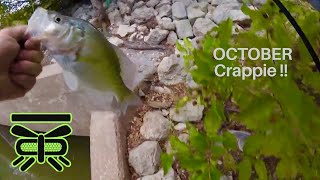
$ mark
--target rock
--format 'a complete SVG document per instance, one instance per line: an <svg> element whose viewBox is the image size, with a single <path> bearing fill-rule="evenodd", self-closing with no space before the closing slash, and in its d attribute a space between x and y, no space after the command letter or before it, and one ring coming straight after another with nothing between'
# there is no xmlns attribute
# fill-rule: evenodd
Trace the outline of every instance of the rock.
<svg viewBox="0 0 320 180"><path fill-rule="evenodd" d="M174 126L174 129L178 131L182 131L186 129L186 127L187 127L185 123L178 123L178 124Z"/></svg>
<svg viewBox="0 0 320 180"><path fill-rule="evenodd" d="M116 46L118 46L118 47L123 45L124 43L125 42L121 39L117 37L111 37L107 40L109 40L109 42Z"/></svg>
<svg viewBox="0 0 320 180"><path fill-rule="evenodd" d="M211 3L212 0L198 0L198 2L200 2Z"/></svg>
<svg viewBox="0 0 320 180"><path fill-rule="evenodd" d="M148 6L146 7L153 7L153 8L160 3L160 0L149 0L146 5Z"/></svg>
<svg viewBox="0 0 320 180"><path fill-rule="evenodd" d="M162 115L161 111L154 111L152 112L147 112L144 117L143 120L143 124L140 129L140 133L144 139L151 140L159 141L164 139L168 137L170 133L171 124L169 120Z"/></svg>
<svg viewBox="0 0 320 180"><path fill-rule="evenodd" d="M175 25L172 21L171 18L165 17L161 19L161 21L160 19L158 23L161 29L169 30L170 32L170 30L174 31L175 29Z"/></svg>
<svg viewBox="0 0 320 180"><path fill-rule="evenodd" d="M155 8L159 8L164 5L171 5L171 0L161 0L159 4L155 6L157 7Z"/></svg>
<svg viewBox="0 0 320 180"><path fill-rule="evenodd" d="M158 13L159 12L158 16L161 17L168 17L172 15L172 10L171 5L164 5L158 8L157 9Z"/></svg>
<svg viewBox="0 0 320 180"><path fill-rule="evenodd" d="M187 8L191 7L189 8L194 8L199 9L205 13L209 12L208 11L208 6L210 5L206 2L200 2L198 3L194 3L192 4Z"/></svg>
<svg viewBox="0 0 320 180"><path fill-rule="evenodd" d="M146 22L152 18L153 16L154 18L154 10L155 12L154 8L149 8L145 6L140 7L142 8L138 8L133 11L132 15L134 19L135 22L139 24Z"/></svg>
<svg viewBox="0 0 320 180"><path fill-rule="evenodd" d="M237 24L235 24L232 28L232 34L235 35L240 34L238 33L244 31L244 29L240 26Z"/></svg>
<svg viewBox="0 0 320 180"><path fill-rule="evenodd" d="M145 33L149 30L147 26L143 25L139 25L137 28L138 31Z"/></svg>
<svg viewBox="0 0 320 180"><path fill-rule="evenodd" d="M215 6L209 5L208 8L208 12L205 17L208 18L212 20L213 19L213 15L216 8Z"/></svg>
<svg viewBox="0 0 320 180"><path fill-rule="evenodd" d="M163 94L171 94L172 92L169 88L165 87L155 86L156 87L151 87L151 91L152 90L158 93Z"/></svg>
<svg viewBox="0 0 320 180"><path fill-rule="evenodd" d="M192 24L194 23L196 19L204 17L206 14L206 13L202 11L200 6L189 6L187 9L188 18Z"/></svg>
<svg viewBox="0 0 320 180"><path fill-rule="evenodd" d="M177 2L173 4L172 7L172 14L174 19L178 19L178 20L187 18L187 13L186 8L182 2Z"/></svg>
<svg viewBox="0 0 320 180"><path fill-rule="evenodd" d="M136 38L138 34L138 32L133 32L135 33L131 34L128 40L131 42L133 42Z"/></svg>
<svg viewBox="0 0 320 180"><path fill-rule="evenodd" d="M138 8L142 8L141 7L147 4L143 1L138 1L140 2L135 3L133 7L133 11L134 10Z"/></svg>
<svg viewBox="0 0 320 180"><path fill-rule="evenodd" d="M131 11L131 9L128 4L124 3L120 1L118 1L118 4L117 2L119 9L121 15L129 14Z"/></svg>
<svg viewBox="0 0 320 180"><path fill-rule="evenodd" d="M131 25L133 22L133 17L131 16L125 15L123 18L123 24L127 25Z"/></svg>
<svg viewBox="0 0 320 180"><path fill-rule="evenodd" d="M215 23L219 24L229 18L233 21L236 22L241 22L246 21L250 19L249 16L245 15L241 10L238 9L236 9L240 7L238 5L230 4L222 4L218 6L217 7L212 15L212 19Z"/></svg>
<svg viewBox="0 0 320 180"><path fill-rule="evenodd" d="M115 10L109 13L108 12L108 17L112 25L118 25L122 24L123 20L119 10L117 9L115 9Z"/></svg>
<svg viewBox="0 0 320 180"><path fill-rule="evenodd" d="M232 176L228 176L224 175L220 177L220 180L233 180L233 177Z"/></svg>
<svg viewBox="0 0 320 180"><path fill-rule="evenodd" d="M197 2L196 0L173 0L173 3L179 2L183 3L184 6L187 7L191 4Z"/></svg>
<svg viewBox="0 0 320 180"><path fill-rule="evenodd" d="M135 28L131 26L127 25L120 25L118 29L117 34L121 36L122 37L126 37L127 35L135 32Z"/></svg>
<svg viewBox="0 0 320 180"><path fill-rule="evenodd" d="M85 20L93 19L91 18L94 17L94 11L92 6L90 5L83 5L77 9L72 15L74 17L79 18Z"/></svg>
<svg viewBox="0 0 320 180"><path fill-rule="evenodd" d="M139 92L138 93L140 97L145 97L147 95L142 91L144 90L139 89Z"/></svg>
<svg viewBox="0 0 320 180"><path fill-rule="evenodd" d="M115 3L113 1L107 9L106 12L107 14L114 11L114 10L118 8L118 5Z"/></svg>
<svg viewBox="0 0 320 180"><path fill-rule="evenodd" d="M170 116L169 114L170 119L176 122L198 122L202 120L204 107L203 105L194 105L192 101L190 101L183 107L178 109L172 108L170 110Z"/></svg>
<svg viewBox="0 0 320 180"><path fill-rule="evenodd" d="M257 0L249 1L249 3L247 3L247 1L238 0L240 1L238 2L246 3L247 5L251 5L252 2L252 5L260 7L259 6L265 5L264 4L268 1L266 0Z"/></svg>
<svg viewBox="0 0 320 180"><path fill-rule="evenodd" d="M165 148L166 153L171 154L173 152L171 144L169 140L167 141L166 141L164 146Z"/></svg>
<svg viewBox="0 0 320 180"><path fill-rule="evenodd" d="M151 107L157 109L165 109L171 107L172 103L173 102L166 102L152 101L148 101L147 104Z"/></svg>
<svg viewBox="0 0 320 180"><path fill-rule="evenodd" d="M247 132L243 131L231 130L227 130L231 133L236 136L238 144L238 147L240 151L243 151L243 148L246 140L251 134Z"/></svg>
<svg viewBox="0 0 320 180"><path fill-rule="evenodd" d="M168 116L170 112L164 109L162 111L162 115L164 116Z"/></svg>
<svg viewBox="0 0 320 180"><path fill-rule="evenodd" d="M182 142L185 142L183 143L187 144L189 140L189 134L183 133L178 135L178 139Z"/></svg>
<svg viewBox="0 0 320 180"><path fill-rule="evenodd" d="M178 58L176 55L172 55L169 57L165 57L161 62L158 67L158 73L160 82L164 83L166 85L173 85L181 83L185 81L186 73L184 69L184 61L182 58Z"/></svg>
<svg viewBox="0 0 320 180"><path fill-rule="evenodd" d="M164 175L164 171L162 168L160 171L153 175L145 176L141 178L137 179L140 180L176 180L176 175L175 171L171 168L166 175Z"/></svg>
<svg viewBox="0 0 320 180"><path fill-rule="evenodd" d="M158 143L159 142L153 141L146 141L142 143L142 144L135 148L130 151L129 152L129 163L134 169L137 174L142 175L151 175L155 173L158 169L160 164L160 160L161 148Z"/></svg>
<svg viewBox="0 0 320 180"><path fill-rule="evenodd" d="M186 78L186 84L188 88L192 89L196 89L200 88L200 85L195 82L192 77L191 74L188 74Z"/></svg>
<svg viewBox="0 0 320 180"><path fill-rule="evenodd" d="M210 31L215 27L217 26L216 24L209 19L207 18L200 18L196 20L193 26L193 32L195 36L202 36L206 35L206 33Z"/></svg>
<svg viewBox="0 0 320 180"><path fill-rule="evenodd" d="M239 4L239 1L237 0L212 0L211 3L211 5L215 5L218 6L216 5L227 4Z"/></svg>
<svg viewBox="0 0 320 180"><path fill-rule="evenodd" d="M152 29L147 37L145 37L144 41L149 44L153 45L157 45L159 44L168 36L169 32L168 30L163 30L156 28L158 29Z"/></svg>
<svg viewBox="0 0 320 180"><path fill-rule="evenodd" d="M178 40L177 34L173 31L171 31L168 36L167 39L167 44L171 45L175 45L177 40Z"/></svg>
<svg viewBox="0 0 320 180"><path fill-rule="evenodd" d="M176 31L179 38L179 39L183 39L189 37L193 37L194 35L192 29L192 27L189 20L185 19L187 20L180 20L174 21L174 22L176 26Z"/></svg>

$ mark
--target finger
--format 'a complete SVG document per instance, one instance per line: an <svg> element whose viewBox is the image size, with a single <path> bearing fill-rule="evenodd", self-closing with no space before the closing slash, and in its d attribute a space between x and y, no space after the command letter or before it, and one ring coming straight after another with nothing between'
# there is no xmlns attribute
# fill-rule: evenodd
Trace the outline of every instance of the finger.
<svg viewBox="0 0 320 180"><path fill-rule="evenodd" d="M40 39L33 38L29 38L31 39L28 39L25 43L24 47L29 50L35 50L40 51L41 46Z"/></svg>
<svg viewBox="0 0 320 180"><path fill-rule="evenodd" d="M41 62L43 58L43 53L39 51L33 50L28 50L24 49L20 51L17 57L17 61L22 60L26 60L36 63L41 63Z"/></svg>
<svg viewBox="0 0 320 180"><path fill-rule="evenodd" d="M36 82L36 77L34 76L32 76L24 74L12 74L11 76L11 80L18 85L22 87L26 90L28 90L32 89Z"/></svg>
<svg viewBox="0 0 320 180"><path fill-rule="evenodd" d="M13 73L20 74L24 74L32 76L38 76L42 71L42 66L40 64L31 62L26 60L22 61L20 61L13 65L12 64L11 71Z"/></svg>
<svg viewBox="0 0 320 180"><path fill-rule="evenodd" d="M25 25L19 25L21 26L9 27L11 28L6 28L0 31L0 34L4 34L8 35L12 37L18 41L24 40L26 35L27 26Z"/></svg>

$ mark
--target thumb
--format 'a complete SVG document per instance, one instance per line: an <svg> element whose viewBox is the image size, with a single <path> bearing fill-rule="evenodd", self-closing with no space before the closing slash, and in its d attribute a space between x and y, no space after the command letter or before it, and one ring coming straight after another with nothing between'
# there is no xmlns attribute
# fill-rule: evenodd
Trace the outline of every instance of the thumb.
<svg viewBox="0 0 320 180"><path fill-rule="evenodd" d="M0 34L4 34L9 36L15 39L17 40L15 41L19 41L24 40L27 34L26 35L27 26L25 25L21 25L17 26L8 28L6 28L0 31Z"/></svg>

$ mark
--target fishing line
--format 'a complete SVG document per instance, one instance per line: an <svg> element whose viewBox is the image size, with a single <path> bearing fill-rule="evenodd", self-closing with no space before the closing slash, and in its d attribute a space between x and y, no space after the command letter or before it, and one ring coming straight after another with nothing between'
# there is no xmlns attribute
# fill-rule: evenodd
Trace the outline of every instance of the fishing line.
<svg viewBox="0 0 320 180"><path fill-rule="evenodd" d="M273 0L277 5L280 9L282 13L284 13L287 18L291 24L292 24L296 31L297 32L304 43L315 64L318 71L320 72L320 62L318 57L310 42L301 28L296 21L292 16L288 10L286 8L281 2L280 0Z"/></svg>

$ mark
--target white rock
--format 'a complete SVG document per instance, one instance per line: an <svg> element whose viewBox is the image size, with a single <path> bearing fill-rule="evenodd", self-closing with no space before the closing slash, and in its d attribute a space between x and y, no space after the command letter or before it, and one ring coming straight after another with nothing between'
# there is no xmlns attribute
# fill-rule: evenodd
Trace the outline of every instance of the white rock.
<svg viewBox="0 0 320 180"><path fill-rule="evenodd" d="M172 93L170 89L166 87L154 86L155 87L151 87L151 91L152 90L158 93L163 94L171 94Z"/></svg>
<svg viewBox="0 0 320 180"><path fill-rule="evenodd" d="M153 141L145 141L140 145L129 152L129 163L134 169L137 174L142 175L151 175L155 173L159 168L160 162L161 148L158 143L159 142Z"/></svg>
<svg viewBox="0 0 320 180"><path fill-rule="evenodd" d="M111 37L107 40L109 40L109 42L116 46L118 46L118 47L123 45L124 43L125 42L121 39L117 37Z"/></svg>
<svg viewBox="0 0 320 180"><path fill-rule="evenodd" d="M187 127L185 123L178 123L178 124L174 126L174 129L178 131L182 131L186 129L186 127Z"/></svg>
<svg viewBox="0 0 320 180"><path fill-rule="evenodd" d="M148 31L148 27L144 25L139 25L137 28L137 30L144 33Z"/></svg>
<svg viewBox="0 0 320 180"><path fill-rule="evenodd" d="M193 26L193 32L195 36L203 36L207 34L207 32L208 32L213 29L213 28L217 26L216 24L209 19L207 18L200 18L196 20Z"/></svg>
<svg viewBox="0 0 320 180"><path fill-rule="evenodd" d="M171 5L172 4L172 0L161 0L159 4L155 6L157 7L155 8L159 8L164 5Z"/></svg>
<svg viewBox="0 0 320 180"><path fill-rule="evenodd" d="M191 74L188 74L186 78L186 84L188 88L193 89L197 89L201 86L195 82L192 77Z"/></svg>
<svg viewBox="0 0 320 180"><path fill-rule="evenodd" d="M178 135L178 139L182 142L185 142L183 143L187 144L189 140L189 134L183 133Z"/></svg>
<svg viewBox="0 0 320 180"><path fill-rule="evenodd" d="M190 101L183 107L178 109L172 108L170 110L170 116L169 114L170 119L176 122L198 122L202 120L204 107L203 105L194 105L192 101Z"/></svg>
<svg viewBox="0 0 320 180"><path fill-rule="evenodd" d="M157 7L158 14L159 12L158 16L161 17L168 17L172 15L172 10L171 5L164 5L158 8Z"/></svg>
<svg viewBox="0 0 320 180"><path fill-rule="evenodd" d="M168 30L163 30L156 28L158 29L152 29L147 37L145 37L144 41L149 44L153 45L157 45L159 44L168 36L169 32Z"/></svg>
<svg viewBox="0 0 320 180"><path fill-rule="evenodd" d="M208 12L208 8L209 4L205 2L197 2L199 3L194 3L189 6L190 7L194 8L199 9L204 12L207 13Z"/></svg>
<svg viewBox="0 0 320 180"><path fill-rule="evenodd" d="M213 15L216 8L215 6L211 5L209 5L208 8L208 12L205 17L211 19L212 20L213 19Z"/></svg>
<svg viewBox="0 0 320 180"><path fill-rule="evenodd" d="M219 24L229 18L233 21L240 22L245 21L250 19L250 17L246 15L240 10L238 9L239 7L238 5L230 4L222 4L218 6L217 7L212 15L212 19L215 23Z"/></svg>
<svg viewBox="0 0 320 180"><path fill-rule="evenodd" d="M135 28L128 25L120 25L118 29L117 34L121 36L122 37L126 37L127 35L135 32Z"/></svg>
<svg viewBox="0 0 320 180"><path fill-rule="evenodd" d="M172 14L174 19L183 19L187 18L187 13L186 8L182 2L177 2L173 4L172 7Z"/></svg>
<svg viewBox="0 0 320 180"><path fill-rule="evenodd" d="M138 8L133 11L132 15L134 19L135 22L139 24L146 22L152 18L153 16L154 18L154 10L155 12L154 8L148 8L147 6L143 6L140 8Z"/></svg>
<svg viewBox="0 0 320 180"><path fill-rule="evenodd" d="M175 29L175 25L172 21L171 18L165 17L161 19L160 19L158 23L161 29L170 30L174 31Z"/></svg>
<svg viewBox="0 0 320 180"><path fill-rule="evenodd" d="M176 180L176 175L175 171L171 168L167 174L165 175L164 176L164 171L162 168L160 171L153 175L145 176L141 178L137 179L140 180Z"/></svg>
<svg viewBox="0 0 320 180"><path fill-rule="evenodd" d="M144 117L143 120L143 124L140 129L140 132L143 138L149 140L154 140L159 141L164 139L168 137L170 133L170 129L171 125L170 121L162 115L161 111L154 111L152 112L147 112Z"/></svg>
<svg viewBox="0 0 320 180"><path fill-rule="evenodd" d="M193 5L195 6L189 6L187 9L188 18L192 24L194 23L197 18L201 18L205 16L207 14L203 11L202 10L200 6Z"/></svg>
<svg viewBox="0 0 320 180"><path fill-rule="evenodd" d="M172 55L169 57L165 57L161 62L158 67L158 73L160 82L164 83L166 85L173 85L181 83L185 81L186 73L184 69L184 61L182 58L178 58L176 55Z"/></svg>
<svg viewBox="0 0 320 180"><path fill-rule="evenodd" d="M127 25L131 25L133 21L133 17L131 16L125 15L123 18L123 24Z"/></svg>
<svg viewBox="0 0 320 180"><path fill-rule="evenodd" d="M154 7L160 3L160 0L149 0L146 5L148 6L146 7Z"/></svg>
<svg viewBox="0 0 320 180"><path fill-rule="evenodd" d="M123 20L119 10L117 9L115 9L115 10L109 13L108 12L108 17L112 25L118 25L122 24Z"/></svg>
<svg viewBox="0 0 320 180"><path fill-rule="evenodd" d="M168 36L167 39L167 44L171 45L175 45L178 39L177 34L173 31L171 31Z"/></svg>
<svg viewBox="0 0 320 180"><path fill-rule="evenodd" d="M176 31L179 38L179 39L183 39L189 37L193 37L194 35L192 29L192 27L189 20L187 19L185 20L181 20L177 21L179 20L174 21L174 22L176 26Z"/></svg>
<svg viewBox="0 0 320 180"><path fill-rule="evenodd" d="M233 180L233 177L232 176L228 176L224 175L220 177L220 180Z"/></svg>
<svg viewBox="0 0 320 180"><path fill-rule="evenodd" d="M128 40L131 42L133 42L136 38L138 34L138 32L133 32L135 33L131 34Z"/></svg>

